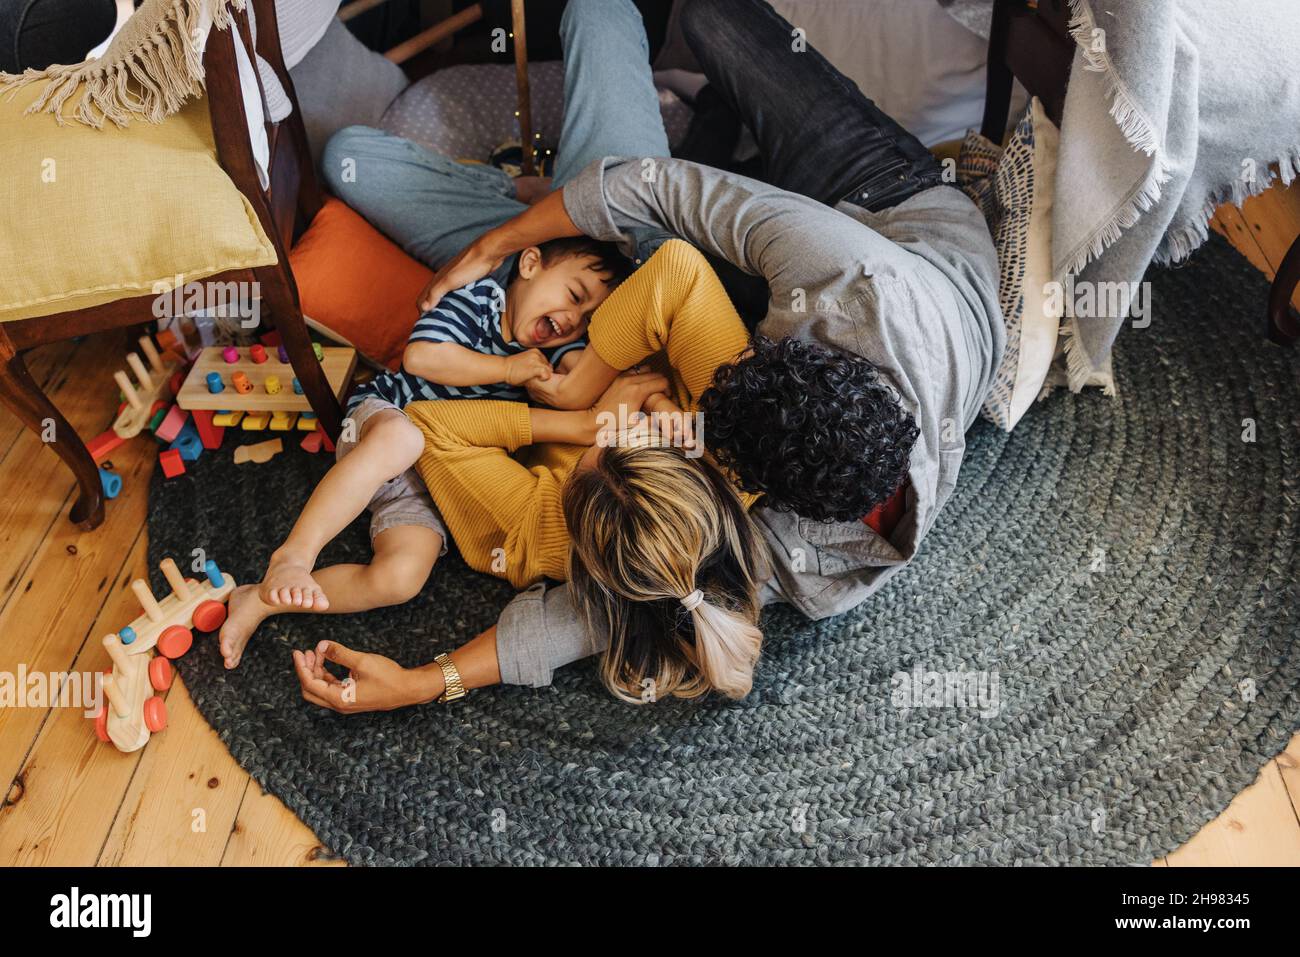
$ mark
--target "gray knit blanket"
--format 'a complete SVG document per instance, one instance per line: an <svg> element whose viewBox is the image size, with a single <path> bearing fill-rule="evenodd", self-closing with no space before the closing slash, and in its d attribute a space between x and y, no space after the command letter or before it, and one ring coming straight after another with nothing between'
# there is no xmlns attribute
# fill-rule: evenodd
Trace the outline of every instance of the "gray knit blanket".
<svg viewBox="0 0 1300 957"><path fill-rule="evenodd" d="M1074 280L1063 329L1071 388L1077 390L1109 363L1111 345L1129 317L1143 327L1150 305L1140 281L1149 263L1176 263L1189 257L1206 239L1214 208L1225 202L1240 203L1278 181L1288 185L1300 170L1300 3L1295 0L1111 0L1070 0L1076 51L1063 115L1053 217L1053 267L1059 281ZM938 0L953 17L987 38L993 0Z"/></svg>

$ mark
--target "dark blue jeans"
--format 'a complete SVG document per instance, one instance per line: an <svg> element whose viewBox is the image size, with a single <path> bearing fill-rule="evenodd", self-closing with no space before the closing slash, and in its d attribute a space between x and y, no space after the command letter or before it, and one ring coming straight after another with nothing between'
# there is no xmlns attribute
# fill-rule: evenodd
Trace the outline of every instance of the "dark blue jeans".
<svg viewBox="0 0 1300 957"><path fill-rule="evenodd" d="M874 211L887 208L941 182L941 167L920 141L881 110L810 45L796 51L794 28L763 0L686 0L682 13L683 34L713 88L753 134L760 150L763 181L831 205L844 200Z"/></svg>

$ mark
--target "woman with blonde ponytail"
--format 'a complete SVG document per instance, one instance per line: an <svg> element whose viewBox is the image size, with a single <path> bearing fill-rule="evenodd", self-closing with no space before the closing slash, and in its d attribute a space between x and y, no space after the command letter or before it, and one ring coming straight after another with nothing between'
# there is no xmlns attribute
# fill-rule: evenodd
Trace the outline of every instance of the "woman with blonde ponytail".
<svg viewBox="0 0 1300 957"><path fill-rule="evenodd" d="M705 451L697 403L719 369L749 348L748 333L702 253L672 239L604 302L590 324L590 344L575 370L559 378L597 380L605 391L589 409L564 410L486 399L415 402L404 410L426 439L418 469L462 557L474 569L504 578L519 588L568 580L564 620L582 628L556 645L547 626L536 647L497 655L495 628L423 668L405 670L381 656L359 656L332 643L295 659L307 699L344 712L462 696L466 689L500 682L531 683L528 673L604 649L601 678L619 700L641 704L668 697L695 698L712 691L736 699L749 693L761 646L759 590L768 575L766 546L747 511L757 496L741 492ZM354 676L364 670L345 704L323 661L343 653Z"/></svg>
<svg viewBox="0 0 1300 957"><path fill-rule="evenodd" d="M605 685L621 700L640 703L668 696L695 697L712 689L734 699L749 693L763 635L757 626L759 585L768 573L756 531L738 494L716 466L706 460L688 458L681 448L658 448L633 441L621 447L604 449L591 466L574 473L563 497L566 524L574 538L568 572L574 600L590 631L609 635L609 644L601 670Z"/></svg>

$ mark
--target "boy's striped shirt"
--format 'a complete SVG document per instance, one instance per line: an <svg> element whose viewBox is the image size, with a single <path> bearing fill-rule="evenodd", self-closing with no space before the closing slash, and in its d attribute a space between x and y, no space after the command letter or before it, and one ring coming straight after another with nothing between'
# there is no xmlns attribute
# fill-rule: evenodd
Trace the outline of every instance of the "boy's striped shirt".
<svg viewBox="0 0 1300 957"><path fill-rule="evenodd" d="M445 295L435 307L420 318L409 337L409 342L451 342L485 355L508 356L527 351L523 346L503 339L500 325L505 305L505 291L494 279L484 278ZM349 411L367 397L377 397L388 401L401 408L414 401L432 399L479 398L525 401L528 395L523 388L500 383L476 386L451 386L430 382L403 369L396 372L385 372L357 388L348 404ZM552 349L541 350L554 367L566 352L586 346L584 339Z"/></svg>

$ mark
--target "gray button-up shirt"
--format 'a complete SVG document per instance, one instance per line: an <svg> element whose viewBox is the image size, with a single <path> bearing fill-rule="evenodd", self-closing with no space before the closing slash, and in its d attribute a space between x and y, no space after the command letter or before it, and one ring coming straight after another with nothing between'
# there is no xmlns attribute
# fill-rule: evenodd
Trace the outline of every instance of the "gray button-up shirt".
<svg viewBox="0 0 1300 957"><path fill-rule="evenodd" d="M766 279L772 296L759 332L772 339L797 335L871 360L915 419L920 433L911 456L905 513L887 541L863 522L821 523L757 506L752 513L769 547L774 576L764 588L763 601L786 601L816 620L857 606L911 560L954 487L965 449L965 432L977 415L1005 349L1005 329L997 298L997 258L986 224L975 205L956 188L937 186L877 214L844 202L834 208L764 183L682 160L609 158L593 163L563 188L564 207L584 234L619 243L625 253L645 261L665 239L676 236ZM555 668L604 649L607 636L586 634L566 586L542 583L518 595L502 613L497 626L497 651L503 682L536 686L548 684Z"/></svg>

